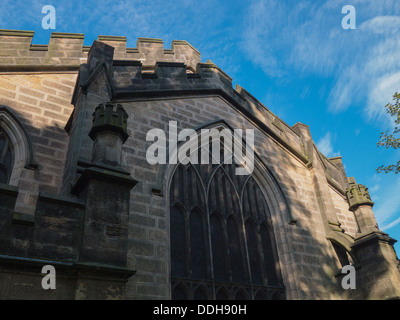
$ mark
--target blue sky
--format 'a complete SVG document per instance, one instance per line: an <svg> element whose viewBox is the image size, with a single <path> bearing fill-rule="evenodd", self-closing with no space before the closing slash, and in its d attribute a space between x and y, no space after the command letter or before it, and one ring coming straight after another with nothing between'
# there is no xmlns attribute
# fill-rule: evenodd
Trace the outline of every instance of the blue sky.
<svg viewBox="0 0 400 320"><path fill-rule="evenodd" d="M375 203L374 210L380 228L394 238L400 240L400 175L376 173L376 168L382 164L396 163L400 157L400 151L377 148L380 132L394 126L384 109L384 105L391 100L393 93L400 90L400 0L333 0L321 1L307 0L201 1L184 0L176 1L113 1L109 0L95 1L36 1L2 1L0 12L0 29L35 30L34 44L47 44L52 31L85 34L85 45L89 45L100 35L127 36L129 47L136 47L137 37L163 38L165 48L170 48L172 40L186 40L201 52L203 61L210 59L233 78L233 84L239 84L256 97L290 126L300 121L310 126L312 135L320 150L328 157L342 156L347 175L356 177L357 182L367 186ZM48 3L56 8L56 30L44 30L41 26L42 17L41 8ZM342 29L342 7L346 5L353 5L356 11L356 29ZM400 253L400 246L396 243L396 251Z"/></svg>

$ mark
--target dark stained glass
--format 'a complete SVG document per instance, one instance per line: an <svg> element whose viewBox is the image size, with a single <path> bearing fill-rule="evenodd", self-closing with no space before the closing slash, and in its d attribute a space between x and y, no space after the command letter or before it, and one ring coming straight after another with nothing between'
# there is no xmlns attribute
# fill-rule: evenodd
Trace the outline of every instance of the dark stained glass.
<svg viewBox="0 0 400 320"><path fill-rule="evenodd" d="M188 298L187 294L185 290L182 286L178 286L174 288L172 292L172 299L175 300L188 300Z"/></svg>
<svg viewBox="0 0 400 320"><path fill-rule="evenodd" d="M249 258L251 274L253 283L258 284L263 284L261 269L261 259L260 254L258 248L259 241L257 237L257 231L254 223L250 220L248 220L245 225L247 243Z"/></svg>
<svg viewBox="0 0 400 320"><path fill-rule="evenodd" d="M242 282L244 279L244 274L243 265L244 263L243 258L243 254L241 248L241 237L238 228L237 224L234 218L231 216L228 220L227 224L229 247L229 252L230 264L232 276L232 282Z"/></svg>
<svg viewBox="0 0 400 320"><path fill-rule="evenodd" d="M194 210L190 215L190 240L191 260L191 264L192 276L195 278L200 278L204 279L206 276L206 261L205 257L206 251L206 246L204 234L204 223L202 215L198 210Z"/></svg>
<svg viewBox="0 0 400 320"><path fill-rule="evenodd" d="M212 252L214 275L215 279L219 281L223 281L227 280L227 272L226 257L227 249L225 244L223 228L222 227L221 221L216 214L213 214L210 219L211 240L212 248Z"/></svg>
<svg viewBox="0 0 400 320"><path fill-rule="evenodd" d="M171 258L171 272L173 276L183 277L187 275L187 270L186 247L186 231L185 222L182 210L178 209L176 206L171 209Z"/></svg>
<svg viewBox="0 0 400 320"><path fill-rule="evenodd" d="M0 128L0 183L5 183L5 184L9 183L9 180L11 176L11 173L13 164L12 153L12 149L10 141L7 135L1 127Z"/></svg>
<svg viewBox="0 0 400 320"><path fill-rule="evenodd" d="M171 182L170 191L170 226L172 299L217 299L221 300L234 299L259 299L284 298L284 292L276 262L274 237L270 223L270 215L267 202L259 185L253 176L247 177L235 176L235 164L211 164L207 165L178 165Z"/></svg>
<svg viewBox="0 0 400 320"><path fill-rule="evenodd" d="M267 280L267 284L274 286L278 285L278 278L277 278L275 262L271 237L268 227L264 222L260 227L261 243L263 251L264 261L264 271L266 275Z"/></svg>
<svg viewBox="0 0 400 320"><path fill-rule="evenodd" d="M206 300L210 299L210 296L207 289L202 286L201 286L197 288L194 295L194 300Z"/></svg>

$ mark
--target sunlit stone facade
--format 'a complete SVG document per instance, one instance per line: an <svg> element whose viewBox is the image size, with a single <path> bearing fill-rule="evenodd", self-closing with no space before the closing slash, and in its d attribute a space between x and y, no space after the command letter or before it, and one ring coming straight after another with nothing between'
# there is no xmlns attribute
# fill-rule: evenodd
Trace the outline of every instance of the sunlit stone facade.
<svg viewBox="0 0 400 320"><path fill-rule="evenodd" d="M400 282L397 257L393 247L394 240L378 229L372 209L373 205L366 187L347 177L340 157L327 159L316 147L307 124L287 125L241 86L233 87L231 78L210 61L202 62L200 53L185 41L173 41L170 49L165 49L161 39L138 38L136 48L126 48L126 37L101 36L90 46L83 46L83 34L53 33L48 45L32 45L33 31L0 30L0 219L0 298L5 299L344 299L394 299L400 296ZM254 170L248 175L235 175L235 163L183 164L150 164L145 155L151 143L146 134L156 128L167 132L170 121L176 121L178 129L253 130L254 134ZM41 269L46 265L53 265L56 271L56 289L43 290ZM347 265L354 266L356 289L344 289L342 268Z"/></svg>

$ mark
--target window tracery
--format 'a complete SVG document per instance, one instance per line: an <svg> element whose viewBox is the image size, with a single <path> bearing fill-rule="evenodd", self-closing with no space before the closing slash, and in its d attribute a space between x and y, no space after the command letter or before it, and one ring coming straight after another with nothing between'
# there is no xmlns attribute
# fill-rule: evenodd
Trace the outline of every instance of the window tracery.
<svg viewBox="0 0 400 320"><path fill-rule="evenodd" d="M267 203L259 184L253 176L236 176L234 164L219 164L199 165L190 163L186 165L179 164L172 178L170 188L170 233L171 255L171 286L173 299L284 299L284 292L278 264L270 216Z"/></svg>

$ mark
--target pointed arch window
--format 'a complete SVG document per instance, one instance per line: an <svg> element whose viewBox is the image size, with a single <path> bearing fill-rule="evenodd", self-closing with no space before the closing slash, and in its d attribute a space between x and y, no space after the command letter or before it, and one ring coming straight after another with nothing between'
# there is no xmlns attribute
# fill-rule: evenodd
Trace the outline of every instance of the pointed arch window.
<svg viewBox="0 0 400 320"><path fill-rule="evenodd" d="M222 221L219 217L215 212L210 219L210 227L211 245L213 249L212 254L213 267L214 279L217 281L225 281L228 279L227 264L227 260L228 260L226 247L227 245L225 241L224 230L223 226Z"/></svg>
<svg viewBox="0 0 400 320"><path fill-rule="evenodd" d="M12 144L8 136L2 127L0 127L0 183L8 184L10 179L14 161Z"/></svg>
<svg viewBox="0 0 400 320"><path fill-rule="evenodd" d="M341 245L335 242L331 241L332 246L336 254L337 260L341 268L348 265L354 265L354 263L353 259L347 250Z"/></svg>
<svg viewBox="0 0 400 320"><path fill-rule="evenodd" d="M203 215L198 209L194 209L190 214L189 221L190 240L191 274L192 278L206 278L206 247L207 243L205 237L205 224L204 220Z"/></svg>
<svg viewBox="0 0 400 320"><path fill-rule="evenodd" d="M235 164L212 164L211 160L209 165L187 164L177 166L172 177L170 187L170 216L171 275L172 298L184 299L261 299L284 298L284 289L278 264L276 248L268 204L261 188L254 176L235 176Z"/></svg>
<svg viewBox="0 0 400 320"><path fill-rule="evenodd" d="M37 165L33 159L33 151L30 139L25 127L14 113L7 106L0 105L0 183L4 183L17 186L23 169L36 169Z"/></svg>

